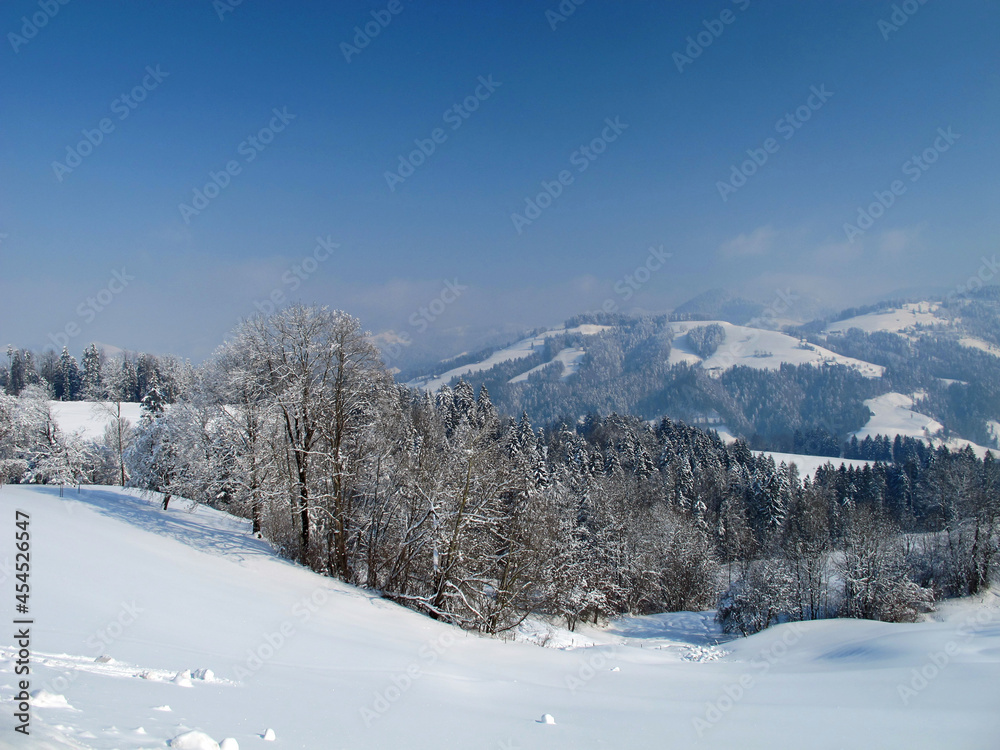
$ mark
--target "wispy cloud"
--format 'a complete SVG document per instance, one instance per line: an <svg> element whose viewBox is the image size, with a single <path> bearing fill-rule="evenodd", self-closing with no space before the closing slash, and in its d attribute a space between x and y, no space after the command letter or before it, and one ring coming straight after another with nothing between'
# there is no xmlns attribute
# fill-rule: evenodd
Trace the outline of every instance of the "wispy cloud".
<svg viewBox="0 0 1000 750"><path fill-rule="evenodd" d="M765 225L757 228L748 234L744 233L720 245L719 252L725 257L758 257L767 255L772 251L779 233L770 225Z"/></svg>

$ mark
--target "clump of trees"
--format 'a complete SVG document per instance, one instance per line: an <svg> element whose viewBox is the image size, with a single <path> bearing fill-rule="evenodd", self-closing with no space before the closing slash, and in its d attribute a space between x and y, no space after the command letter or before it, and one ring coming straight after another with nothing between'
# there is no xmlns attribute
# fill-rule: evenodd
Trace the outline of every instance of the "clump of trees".
<svg viewBox="0 0 1000 750"><path fill-rule="evenodd" d="M687 336L692 351L704 359L711 357L725 340L726 336L725 330L718 322L704 326L696 327L689 330Z"/></svg>
<svg viewBox="0 0 1000 750"><path fill-rule="evenodd" d="M893 460L859 468L827 466L803 480L792 467L666 417L654 423L614 414L533 426L526 412L518 420L497 412L488 389L460 381L431 395L394 383L359 322L345 312L295 306L241 323L212 359L182 379L172 399L155 377L146 386L141 420L132 426L120 417L122 361L110 359L101 373L102 392L112 414L104 440L87 442L60 435L48 413L47 393L37 386L0 399L0 467L14 481L86 481L132 485L171 496L182 496L242 515L283 554L321 573L371 589L432 617L491 634L508 630L532 612L562 618L569 627L621 614L718 608L725 629L748 634L777 622L845 615L898 621L915 618L936 597L975 593L989 584L997 570L1000 471L990 456L893 443Z"/></svg>
<svg viewBox="0 0 1000 750"><path fill-rule="evenodd" d="M86 346L80 363L64 346L60 354L50 349L38 354L30 350L7 346L7 363L0 365L0 386L7 395L18 396L26 388L33 385L40 387L55 401L92 401L107 400L109 388L113 388L124 402L139 402L152 386L156 385L168 401L176 399L192 375L191 364L170 356L158 357L150 354L125 352L110 358L95 343Z"/></svg>

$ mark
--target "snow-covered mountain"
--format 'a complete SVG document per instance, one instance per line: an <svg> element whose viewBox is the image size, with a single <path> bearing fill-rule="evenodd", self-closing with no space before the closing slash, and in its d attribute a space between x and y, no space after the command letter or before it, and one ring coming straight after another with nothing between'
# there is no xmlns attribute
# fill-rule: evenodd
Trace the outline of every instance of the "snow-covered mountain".
<svg viewBox="0 0 1000 750"><path fill-rule="evenodd" d="M930 620L909 626L843 619L780 625L745 639L723 641L710 613L679 613L620 619L603 628L583 628L572 634L536 620L522 629L521 643L477 637L291 564L251 535L246 521L178 500L164 513L156 501L111 488L89 488L60 497L55 487L5 486L0 491L4 515L13 520L15 507L29 513L31 533L30 674L15 675L21 647L10 627L0 639L0 746L35 748L219 748L330 748L663 748L729 747L751 750L788 746L791 737L811 748L983 748L993 746L1000 730L994 691L1000 675L1000 609L997 596L943 603ZM30 737L16 737L22 679L30 681ZM14 600L10 556L3 561L4 594ZM548 641L547 649L525 640Z"/></svg>
<svg viewBox="0 0 1000 750"><path fill-rule="evenodd" d="M843 312L840 316L799 326L779 326L776 317L760 316L743 324L684 313L695 320L676 317L580 316L562 325L471 356L467 352L424 375L410 379L408 385L434 391L461 378L475 385L485 383L501 409L517 414L523 409L539 421L617 410L652 419L663 413L744 437L775 435L818 427L840 438L901 434L955 447L973 444L978 452L999 447L1000 402L988 394L1000 394L1000 296L990 287L975 295L887 303ZM766 413L768 399L783 401L771 416ZM763 380L734 372L736 368L761 372ZM814 367L815 375L786 368ZM711 310L722 304L713 296Z"/></svg>

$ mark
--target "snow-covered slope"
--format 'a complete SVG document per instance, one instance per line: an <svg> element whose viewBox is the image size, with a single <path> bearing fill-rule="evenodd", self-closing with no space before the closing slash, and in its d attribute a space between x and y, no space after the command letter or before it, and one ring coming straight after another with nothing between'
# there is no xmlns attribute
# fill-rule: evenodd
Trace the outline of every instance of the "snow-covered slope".
<svg viewBox="0 0 1000 750"><path fill-rule="evenodd" d="M489 369L504 362L525 358L533 354L536 350L544 345L545 340L557 335L578 333L584 335L593 335L608 329L608 326L586 324L570 328L557 328L546 331L536 336L523 339L503 349L497 351L482 361L452 368L437 376L428 376L410 381L407 385L431 391L435 391L455 378L462 377Z"/></svg>
<svg viewBox="0 0 1000 750"><path fill-rule="evenodd" d="M582 360L586 353L585 349L578 347L568 347L560 351L551 361L532 368L510 379L508 382L513 383L526 381L532 374L541 370L553 362L557 362L561 364L562 368L560 377L563 379L567 378L579 370Z"/></svg>
<svg viewBox="0 0 1000 750"><path fill-rule="evenodd" d="M849 467L860 468L873 463L872 461L856 459L849 459L768 451L754 451L758 455L767 455L772 457L776 464L785 463L789 465L795 464L800 479L809 476L813 476L820 467L830 464L837 468L844 464Z"/></svg>
<svg viewBox="0 0 1000 750"><path fill-rule="evenodd" d="M102 409L100 403L81 401L50 401L49 406L55 422L65 434L78 434L87 439L99 439L103 436L105 428L112 418L107 411ZM135 424L141 416L141 404L128 402L121 405L122 416Z"/></svg>
<svg viewBox="0 0 1000 750"><path fill-rule="evenodd" d="M914 410L916 394L912 395L891 392L874 398L865 400L864 404L871 410L872 416L863 428L853 434L860 440L867 436L873 437L880 435L892 438L897 435L922 439L933 446L945 445L950 449L961 449L969 445L981 458L990 449L960 438L942 438L941 433L944 426L939 422L931 417Z"/></svg>
<svg viewBox="0 0 1000 750"><path fill-rule="evenodd" d="M57 488L7 486L0 489L0 514L12 539L15 507L31 513L32 690L35 694L30 740L13 735L16 651L11 627L0 638L0 746L43 748L153 748L194 729L256 749L272 730L274 748L656 748L773 747L994 748L1000 729L995 687L1000 676L1000 615L995 599L945 606L936 621L913 625L831 621L778 626L754 637L720 644L710 616L686 613L619 620L607 629L584 629L578 635L595 646L562 650L474 637L278 559L263 542L251 538L244 522L205 508L159 510L155 502L105 487L59 498ZM2 593L9 608L13 603L10 543L6 543Z"/></svg>
<svg viewBox="0 0 1000 750"><path fill-rule="evenodd" d="M781 332L736 325L723 321L673 322L674 339L670 357L670 364L682 362L697 364L710 372L719 372L740 365L761 369L777 369L784 363L799 365L807 364L812 365L839 364L854 368L867 377L881 377L884 368L880 366L835 353L822 347L810 344L802 345L799 339ZM704 360L691 350L685 336L691 329L714 324L721 326L725 332L725 339L713 355Z"/></svg>
<svg viewBox="0 0 1000 750"><path fill-rule="evenodd" d="M738 365L764 369L778 369L783 363L816 365L839 364L854 368L867 377L880 377L883 371L881 366L844 356L816 345L802 345L798 338L776 331L736 325L723 321L671 322L674 337L669 358L669 364L685 363L701 367L716 374ZM410 381L408 385L434 391L453 379L485 371L501 363L528 357L553 336L568 333L591 335L613 328L609 326L582 325L570 329L556 328L517 342L480 361L452 368L438 375L427 376ZM690 329L714 324L722 325L727 338L713 355L704 360L690 349L686 336ZM562 378L566 378L578 371L586 354L586 345L564 349L550 361L528 369L512 377L508 383L526 382L530 376L555 360L563 364Z"/></svg>
<svg viewBox="0 0 1000 750"><path fill-rule="evenodd" d="M958 343L966 347L980 350L1000 358L1000 347L978 338L965 336L958 339Z"/></svg>
<svg viewBox="0 0 1000 750"><path fill-rule="evenodd" d="M905 303L898 308L853 317L830 324L825 330L829 333L843 333L854 327L868 333L879 331L894 332L902 332L920 326L937 326L948 325L947 319L936 314L940 309L940 304L929 302Z"/></svg>

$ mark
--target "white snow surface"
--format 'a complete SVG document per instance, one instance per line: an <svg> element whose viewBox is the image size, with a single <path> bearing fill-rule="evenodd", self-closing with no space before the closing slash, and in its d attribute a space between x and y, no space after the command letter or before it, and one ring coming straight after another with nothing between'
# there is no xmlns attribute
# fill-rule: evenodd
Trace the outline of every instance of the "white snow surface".
<svg viewBox="0 0 1000 750"><path fill-rule="evenodd" d="M787 464L796 464L800 480L806 476L814 476L818 468L831 463L834 468L838 468L843 464L849 467L860 468L875 462L866 460L850 459L766 451L753 451L757 455L770 455L778 466L783 462Z"/></svg>
<svg viewBox="0 0 1000 750"><path fill-rule="evenodd" d="M872 411L873 415L863 428L854 433L860 440L867 436L879 435L892 437L897 435L920 438L930 441L943 429L943 425L931 417L912 410L915 403L913 396L891 392L874 398L865 400L864 404Z"/></svg>
<svg viewBox="0 0 1000 750"><path fill-rule="evenodd" d="M510 379L508 383L516 383L526 381L530 375L543 369L553 362L557 362L561 364L562 368L560 378L565 379L576 373L580 368L582 360L586 353L585 349L578 347L569 347L561 350L553 359L548 362L533 368Z"/></svg>
<svg viewBox="0 0 1000 750"><path fill-rule="evenodd" d="M587 323L571 328L555 328L516 342L504 349L500 349L481 361L455 367L439 375L430 375L410 381L407 385L413 388L422 388L427 391L436 391L442 386L456 378L487 370L504 362L529 357L550 338L567 333L578 333L588 337L607 330L612 326L601 326Z"/></svg>
<svg viewBox="0 0 1000 750"><path fill-rule="evenodd" d="M692 365L699 364L707 371L720 373L738 365L748 366L758 369L779 369L782 364L821 366L827 364L839 364L854 368L867 377L880 377L884 370L881 366L842 355L813 344L802 347L799 339L782 332L736 325L723 321L685 321L670 324L675 334L668 363L673 364L684 362ZM691 329L714 324L720 325L725 331L725 339L713 355L703 360L689 348L686 335Z"/></svg>
<svg viewBox="0 0 1000 750"><path fill-rule="evenodd" d="M981 339L966 336L958 339L958 343L963 346L969 348L974 348L988 353L996 357L1000 357L1000 348L995 345Z"/></svg>
<svg viewBox="0 0 1000 750"><path fill-rule="evenodd" d="M829 333L843 333L852 328L857 328L867 333L882 331L898 333L908 331L918 325L924 326L945 325L950 321L935 314L940 307L938 303L921 302L904 304L899 308L857 316L830 324L825 330Z"/></svg>
<svg viewBox="0 0 1000 750"><path fill-rule="evenodd" d="M877 435L887 436L891 439L898 435L922 439L934 447L944 445L951 449L961 449L968 446L981 458L991 449L961 438L942 438L940 433L944 425L931 417L914 410L916 400L922 393L909 395L891 392L863 402L874 413L864 427L853 434L860 440L867 436L875 437Z"/></svg>
<svg viewBox="0 0 1000 750"><path fill-rule="evenodd" d="M103 437L105 428L113 418L104 410L99 402L77 401L49 401L49 406L55 422L65 434L77 434L87 439L99 440ZM141 416L141 403L127 402L121 404L122 416L129 420L133 425L137 423Z"/></svg>
<svg viewBox="0 0 1000 750"><path fill-rule="evenodd" d="M13 741L14 641L11 627L0 636L0 745L39 748L159 748L189 732L236 740L241 747L259 747L269 728L279 748L663 748L820 749L849 747L965 749L995 747L1000 731L996 686L1000 677L1000 609L996 595L946 604L924 623L905 625L839 620L781 625L747 639L725 640L708 612L622 618L605 627L580 626L577 646L560 649L470 635L278 558L264 542L252 538L247 521L178 501L165 513L154 500L112 488L90 488L60 500L57 488L7 485L0 490L0 513L11 531L15 507L31 513L32 690L64 696L73 709L33 707L29 742ZM8 603L13 595L13 577L7 571L2 589ZM190 672L192 688L169 681L178 673ZM555 726L537 723L545 713L557 717Z"/></svg>

